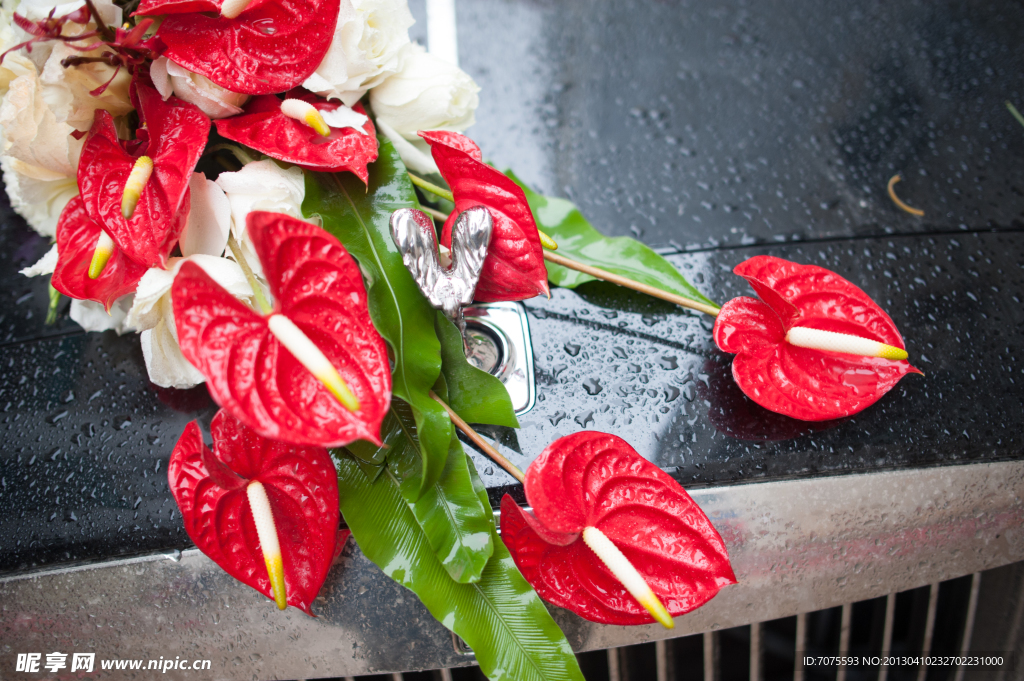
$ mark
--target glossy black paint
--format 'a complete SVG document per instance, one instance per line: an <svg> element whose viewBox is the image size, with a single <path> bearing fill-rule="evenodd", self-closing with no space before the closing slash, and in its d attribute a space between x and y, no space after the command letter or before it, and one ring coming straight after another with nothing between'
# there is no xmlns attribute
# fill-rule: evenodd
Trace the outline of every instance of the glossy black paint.
<svg viewBox="0 0 1024 681"><path fill-rule="evenodd" d="M517 431L485 428L523 468L553 439L585 427L617 433L686 484L723 484L787 477L1018 458L1024 441L1023 272L1024 132L1003 108L1003 99L1024 103L1024 63L1016 44L1024 28L1024 8L1010 3L816 4L769 2L506 2L458 0L462 64L483 87L475 136L489 156L550 193L571 196L600 229L686 250L669 258L718 302L751 292L731 268L760 252L832 268L861 286L889 312L905 336L912 361L927 375L907 377L874 407L843 421L809 425L772 414L746 400L730 379L730 358L713 347L708 318L600 282L527 302L537 365L538 402ZM185 394L158 391L148 383L136 335L84 334L66 316L45 327L46 281L17 275L49 246L4 207L0 220L0 572L188 546L166 479L166 460L185 423L195 417L207 425L215 409L201 388ZM898 211L885 195L885 181L898 170L906 175L900 195L927 212L923 220ZM512 479L477 455L473 455L495 498Z"/></svg>

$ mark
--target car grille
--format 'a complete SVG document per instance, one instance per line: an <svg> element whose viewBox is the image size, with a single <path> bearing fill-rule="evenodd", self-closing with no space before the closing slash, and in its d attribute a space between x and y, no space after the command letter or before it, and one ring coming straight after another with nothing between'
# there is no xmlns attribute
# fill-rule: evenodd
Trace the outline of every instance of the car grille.
<svg viewBox="0 0 1024 681"><path fill-rule="evenodd" d="M1014 664L1022 633L1024 563L1019 563L873 599L786 618L673 639L580 653L577 658L587 681L968 681L979 679L998 681L1021 678ZM846 667L803 665L803 657L845 655L865 658L918 654L953 655L984 652L1003 655L1008 662L998 669L963 666L888 666L860 664ZM476 666L342 678L346 681L483 681L485 677Z"/></svg>

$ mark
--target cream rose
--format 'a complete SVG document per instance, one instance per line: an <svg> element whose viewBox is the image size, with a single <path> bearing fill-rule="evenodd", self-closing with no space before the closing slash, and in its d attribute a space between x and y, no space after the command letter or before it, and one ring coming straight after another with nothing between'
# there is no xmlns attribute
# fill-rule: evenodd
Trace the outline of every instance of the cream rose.
<svg viewBox="0 0 1024 681"><path fill-rule="evenodd" d="M346 106L352 106L369 89L377 85L400 67L400 50L409 43L408 30L415 22L405 0L342 0L339 16L331 46L317 70L303 83L303 87L329 99L340 99Z"/></svg>
<svg viewBox="0 0 1024 681"><path fill-rule="evenodd" d="M184 262L191 261L198 265L215 281L237 298L244 299L252 296L252 291L240 267L234 262L225 258L207 255L197 255L187 258L172 258L167 269L151 268L142 277L135 293L134 302L127 316L126 324L141 332L141 345L150 380L155 384L163 387L188 388L204 382L205 378L182 354L179 346L170 291L176 275Z"/></svg>
<svg viewBox="0 0 1024 681"><path fill-rule="evenodd" d="M400 70L370 91L370 101L377 119L408 140L416 140L419 130L444 130L462 132L474 124L479 88L472 78L456 66L426 52L421 45L410 44L403 49Z"/></svg>
<svg viewBox="0 0 1024 681"><path fill-rule="evenodd" d="M221 119L242 113L242 106L249 100L249 95L232 92L220 86L201 75L190 71L165 57L160 57L151 64L150 74L156 88L165 100L173 94L179 98L196 106L212 119Z"/></svg>

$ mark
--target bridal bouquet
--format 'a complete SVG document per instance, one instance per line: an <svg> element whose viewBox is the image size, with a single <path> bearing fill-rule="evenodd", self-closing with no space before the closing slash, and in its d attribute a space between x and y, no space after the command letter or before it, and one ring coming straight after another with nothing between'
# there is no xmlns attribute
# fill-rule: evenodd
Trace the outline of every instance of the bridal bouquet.
<svg viewBox="0 0 1024 681"><path fill-rule="evenodd" d="M71 317L88 330L138 331L151 382L170 389L204 384L221 409L211 424L212 449L193 421L170 452L169 483L192 541L227 572L277 602L307 612L350 533L370 560L417 595L436 618L466 641L488 677L520 679L582 679L571 649L541 599L593 621L620 625L659 622L667 627L735 581L724 541L678 483L613 434L581 431L550 444L523 473L502 458L469 424L519 425L501 381L468 363L459 328L434 297L440 289L465 302L517 301L602 278L716 317L714 341L734 354L733 376L752 401L805 421L839 418L869 407L913 369L893 321L853 283L821 268L757 256L736 268L758 294L717 307L658 254L633 239L604 237L566 200L541 196L485 162L480 148L462 133L473 124L478 88L467 74L408 40L412 17L403 0L88 0L55 6L51 0L27 0L2 10L0 80L1 165L10 202L32 227L56 243L26 276L50 276L52 311L69 296ZM507 497L501 503L500 536L484 489L457 429L523 483L530 510Z"/></svg>

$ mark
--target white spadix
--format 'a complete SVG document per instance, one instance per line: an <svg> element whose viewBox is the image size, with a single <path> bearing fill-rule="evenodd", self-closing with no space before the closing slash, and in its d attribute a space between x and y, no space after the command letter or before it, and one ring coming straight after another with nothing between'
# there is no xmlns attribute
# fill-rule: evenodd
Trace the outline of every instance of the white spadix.
<svg viewBox="0 0 1024 681"><path fill-rule="evenodd" d="M136 161L124 186L121 208L124 220L130 220L145 188L152 175L154 164L151 158L147 156L141 156Z"/></svg>
<svg viewBox="0 0 1024 681"><path fill-rule="evenodd" d="M241 14L248 6L252 0L224 0L221 6L221 15L226 18L231 19L235 18Z"/></svg>
<svg viewBox="0 0 1024 681"><path fill-rule="evenodd" d="M101 274L112 254L114 247L114 243L111 237L105 231L101 230L100 235L97 241L88 271L88 277L91 279L97 279Z"/></svg>
<svg viewBox="0 0 1024 681"><path fill-rule="evenodd" d="M258 481L253 481L247 486L246 491L269 577L275 602L281 611L287 608L287 597L284 576L282 556L273 515L264 486Z"/></svg>
<svg viewBox="0 0 1024 681"><path fill-rule="evenodd" d="M584 541L626 589L651 615L654 619L668 629L674 629L674 622L671 616L651 588L637 570L607 536L596 527L590 526L584 528L582 535Z"/></svg>
<svg viewBox="0 0 1024 681"><path fill-rule="evenodd" d="M324 137L330 136L331 130L321 114L311 103L298 99L285 99L281 105L281 111L285 116L302 122L311 127L320 135Z"/></svg>
<svg viewBox="0 0 1024 681"><path fill-rule="evenodd" d="M789 330L786 336L786 341L795 346L807 348L862 356L883 358L893 360L904 360L908 358L908 354L906 350L876 341L851 335L804 327L794 327Z"/></svg>
<svg viewBox="0 0 1024 681"><path fill-rule="evenodd" d="M283 314L273 314L267 320L270 331L314 377L321 381L324 385L347 410L354 412L360 409L360 401L351 391L336 369L320 349L310 340L308 336Z"/></svg>

